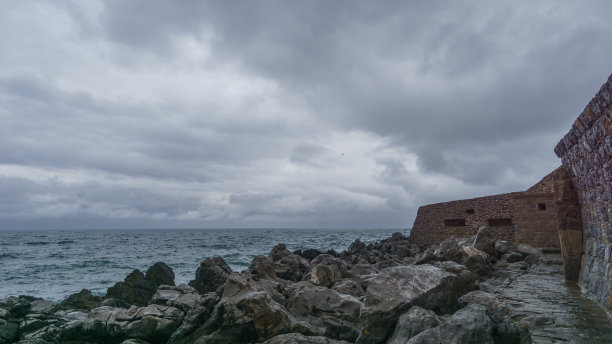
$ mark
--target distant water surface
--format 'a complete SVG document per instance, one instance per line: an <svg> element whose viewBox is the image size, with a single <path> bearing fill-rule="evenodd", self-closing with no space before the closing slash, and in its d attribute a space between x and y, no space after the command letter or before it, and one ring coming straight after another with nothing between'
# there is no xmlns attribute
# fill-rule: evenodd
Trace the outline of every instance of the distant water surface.
<svg viewBox="0 0 612 344"><path fill-rule="evenodd" d="M84 288L90 289L95 294L101 295L116 282L120 281L135 268L144 271L157 261L163 261L174 270L176 284L186 283L193 278L200 261L207 257L222 256L235 272L245 270L254 256L261 254L267 255L276 243L285 243L290 251L313 248L323 251L334 248L338 253L344 250L357 238L366 243L374 243L386 238L399 229L355 229L351 230L327 229L166 229L162 230L80 230L0 231L0 298L15 295L31 295L57 301Z"/></svg>

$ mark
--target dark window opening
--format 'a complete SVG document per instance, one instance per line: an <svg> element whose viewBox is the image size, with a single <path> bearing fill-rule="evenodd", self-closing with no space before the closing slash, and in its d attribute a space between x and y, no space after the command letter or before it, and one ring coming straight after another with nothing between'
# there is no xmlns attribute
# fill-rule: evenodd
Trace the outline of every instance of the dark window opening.
<svg viewBox="0 0 612 344"><path fill-rule="evenodd" d="M474 209L467 209L466 212L468 214L474 214L475 213Z"/></svg>
<svg viewBox="0 0 612 344"><path fill-rule="evenodd" d="M488 225L492 227L497 226L511 226L512 224L512 219L506 218L502 219L488 219Z"/></svg>
<svg viewBox="0 0 612 344"><path fill-rule="evenodd" d="M445 226L466 226L466 224L465 219L446 219L448 220L444 220Z"/></svg>
<svg viewBox="0 0 612 344"><path fill-rule="evenodd" d="M545 211L546 209L546 204L544 203L539 203L538 206L539 211Z"/></svg>

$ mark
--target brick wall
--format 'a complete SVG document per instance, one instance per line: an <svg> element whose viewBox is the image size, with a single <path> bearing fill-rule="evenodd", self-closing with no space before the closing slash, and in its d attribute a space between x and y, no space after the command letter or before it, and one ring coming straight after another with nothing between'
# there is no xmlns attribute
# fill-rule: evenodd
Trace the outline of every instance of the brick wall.
<svg viewBox="0 0 612 344"><path fill-rule="evenodd" d="M608 310L612 310L612 151L612 74L596 95L589 103L574 123L571 129L558 144L555 149L555 153L562 159L562 164L571 176L573 184L577 192L580 205L582 225L584 232L584 255L579 280L582 285L586 295L596 300Z"/></svg>
<svg viewBox="0 0 612 344"><path fill-rule="evenodd" d="M455 201L434 204L423 206L418 209L417 216L410 235L411 240L419 245L438 243L451 236L461 238L475 235L480 226L488 226L491 230L493 237L497 240L514 240L514 228L513 224L514 216L514 197L517 193L505 194ZM455 221L454 225L446 225L454 220L465 220L465 225L459 227L460 221ZM506 224L504 220L510 220L510 224ZM502 220L491 223L490 220Z"/></svg>

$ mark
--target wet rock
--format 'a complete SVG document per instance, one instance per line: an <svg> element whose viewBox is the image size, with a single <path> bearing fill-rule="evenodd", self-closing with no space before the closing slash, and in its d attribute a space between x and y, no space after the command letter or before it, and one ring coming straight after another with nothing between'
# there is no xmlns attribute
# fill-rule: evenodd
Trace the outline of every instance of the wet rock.
<svg viewBox="0 0 612 344"><path fill-rule="evenodd" d="M348 250L347 250L349 254L357 254L366 250L366 245L358 239L357 238L354 242L349 245Z"/></svg>
<svg viewBox="0 0 612 344"><path fill-rule="evenodd" d="M504 261L508 263L513 263L521 261L525 258L524 257L522 254L516 252L510 251L505 253L500 257L500 260Z"/></svg>
<svg viewBox="0 0 612 344"><path fill-rule="evenodd" d="M304 275L308 270L310 266L308 261L296 254L290 254L284 256L278 260L274 262L276 277L294 282L300 281Z"/></svg>
<svg viewBox="0 0 612 344"><path fill-rule="evenodd" d="M274 263L267 257L263 255L257 255L252 261L250 265L247 270L251 274L254 279L276 279L276 273Z"/></svg>
<svg viewBox="0 0 612 344"><path fill-rule="evenodd" d="M204 325L201 330L204 335L198 338L196 342L207 343L245 343L260 342L291 330L291 316L282 306L270 298L267 293L258 291L247 291L232 296L224 297L215 307L210 318Z"/></svg>
<svg viewBox="0 0 612 344"><path fill-rule="evenodd" d="M83 289L79 292L70 295L60 303L60 306L67 309L75 309L90 310L98 306L102 300L102 297L92 295L91 291L87 289Z"/></svg>
<svg viewBox="0 0 612 344"><path fill-rule="evenodd" d="M292 333L288 334L284 334L276 336L264 342L264 344L349 344L349 342L336 340L321 336L305 336L301 334L297 333Z"/></svg>
<svg viewBox="0 0 612 344"><path fill-rule="evenodd" d="M436 315L434 311L427 310L414 306L406 313L401 316L398 320L393 333L387 344L404 344L411 338L424 331L435 327L439 325L441 321L439 316Z"/></svg>
<svg viewBox="0 0 612 344"><path fill-rule="evenodd" d="M399 316L407 311L413 306L417 305L423 308L443 313L450 312L456 308L457 302L456 286L457 276L430 265L413 265L411 266L400 266L388 268L371 277L367 282L365 301L365 306L362 310L360 318L363 327L357 343L378 343L383 342L392 334L394 326Z"/></svg>
<svg viewBox="0 0 612 344"><path fill-rule="evenodd" d="M112 298L124 301L130 304L141 306L147 305L158 286L155 282L146 279L143 273L137 269L136 269L126 277L124 281L116 283L115 285L107 289L107 295L103 298Z"/></svg>
<svg viewBox="0 0 612 344"><path fill-rule="evenodd" d="M344 278L353 276L348 271L348 266L345 262L338 258L336 258L326 254L322 254L311 261L311 269L309 273L307 273L303 279L317 285L329 287Z"/></svg>
<svg viewBox="0 0 612 344"><path fill-rule="evenodd" d="M228 275L232 272L231 269L223 259L222 257L215 257L213 258L205 258L200 264L196 272L195 279L190 281L188 284L201 294L205 294L215 291L224 284L227 279Z"/></svg>
<svg viewBox="0 0 612 344"><path fill-rule="evenodd" d="M442 262L437 262L433 264L435 266L445 271L453 274L457 276L456 289L457 295L462 295L466 293L475 289L476 285L475 283L478 278L478 276L464 266L460 264L456 263L452 261L446 261Z"/></svg>
<svg viewBox="0 0 612 344"><path fill-rule="evenodd" d="M300 282L288 286L286 290L288 295L287 306L287 310L299 320L305 321L314 328L317 334L336 339L343 340L354 341L359 334L361 326L359 320L360 310L364 305L354 297L346 294L341 294L334 290L323 287L313 285L307 282Z"/></svg>
<svg viewBox="0 0 612 344"><path fill-rule="evenodd" d="M492 236L488 227L484 226L480 227L476 236L473 246L477 249L485 253L489 256L489 260L493 262L497 260L496 243Z"/></svg>
<svg viewBox="0 0 612 344"><path fill-rule="evenodd" d="M463 248L464 257L461 263L474 273L482 277L489 275L491 271L491 266L487 254L473 247L468 246Z"/></svg>
<svg viewBox="0 0 612 344"><path fill-rule="evenodd" d="M185 315L183 311L173 307L157 305L150 305L137 311L131 320L122 329L128 338L134 338L144 340L152 344L162 344L167 343L171 335L180 325Z"/></svg>
<svg viewBox="0 0 612 344"><path fill-rule="evenodd" d="M273 247L273 248L269 254L269 258L273 261L277 261L286 256L292 254L288 249L287 249L285 244L280 243Z"/></svg>
<svg viewBox="0 0 612 344"><path fill-rule="evenodd" d="M188 311L181 325L172 335L169 341L172 344L190 344L195 342L199 338L205 335L208 328L204 325L209 320L214 308L220 300L220 297L214 292L203 296L201 302Z"/></svg>
<svg viewBox="0 0 612 344"><path fill-rule="evenodd" d="M517 250L520 253L524 256L525 256L525 262L526 262L531 265L537 264L540 260L542 256L542 252L538 249L527 245L518 245Z"/></svg>
<svg viewBox="0 0 612 344"><path fill-rule="evenodd" d="M9 321L5 319L0 319L0 343L13 343L17 338L19 327L19 323Z"/></svg>
<svg viewBox="0 0 612 344"><path fill-rule="evenodd" d="M173 271L169 266L162 262L158 262L153 265L147 270L145 275L145 279L149 280L159 285L164 285L175 286L174 278L175 280L175 275Z"/></svg>
<svg viewBox="0 0 612 344"><path fill-rule="evenodd" d="M364 296L365 292L363 288L358 281L351 279L346 279L341 281L334 284L331 288L332 289L342 294L352 295L357 298Z"/></svg>
<svg viewBox="0 0 612 344"><path fill-rule="evenodd" d="M320 251L315 249L307 249L303 251L299 250L295 251L294 254L297 254L303 258L309 261L310 261L319 255L323 253L323 252Z"/></svg>
<svg viewBox="0 0 612 344"><path fill-rule="evenodd" d="M33 301L38 299L34 297L28 296L23 295L18 297L10 297L0 300L0 307L8 312L12 318L22 318L30 312L31 305Z"/></svg>
<svg viewBox="0 0 612 344"><path fill-rule="evenodd" d="M508 241L503 240L495 243L495 249L498 258L502 256L504 254L513 251L513 247L512 243Z"/></svg>
<svg viewBox="0 0 612 344"><path fill-rule="evenodd" d="M412 344L423 343L450 343L454 344L471 343L494 344L495 340L493 333L494 326L492 320L487 316L485 306L474 304L459 310L448 320L443 322L438 326L424 331L411 338L408 342Z"/></svg>
<svg viewBox="0 0 612 344"><path fill-rule="evenodd" d="M182 284L178 286L161 285L153 296L150 302L152 304L174 307L186 312L200 304L204 296L201 296L193 287Z"/></svg>
<svg viewBox="0 0 612 344"><path fill-rule="evenodd" d="M348 269L349 274L354 275L352 276L368 275L378 273L376 272L380 271L370 264L357 264L350 266L349 271Z"/></svg>
<svg viewBox="0 0 612 344"><path fill-rule="evenodd" d="M105 307L123 308L127 309L131 307L133 305L128 302L123 300L112 298L107 298L100 302L100 304L96 307L107 306Z"/></svg>

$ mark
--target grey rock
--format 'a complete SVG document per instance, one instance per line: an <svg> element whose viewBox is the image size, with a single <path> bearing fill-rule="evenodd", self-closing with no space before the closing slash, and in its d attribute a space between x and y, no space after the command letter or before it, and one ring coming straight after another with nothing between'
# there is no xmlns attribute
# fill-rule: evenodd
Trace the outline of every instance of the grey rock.
<svg viewBox="0 0 612 344"><path fill-rule="evenodd" d="M414 306L406 313L399 317L392 336L386 344L404 344L411 338L424 331L435 327L439 325L441 321L439 316L436 315L434 311L427 310Z"/></svg>
<svg viewBox="0 0 612 344"><path fill-rule="evenodd" d="M303 251L299 250L294 252L296 254L309 261L310 261L319 255L323 253L323 252L320 251L315 249L307 249Z"/></svg>
<svg viewBox="0 0 612 344"><path fill-rule="evenodd" d="M363 288L358 281L351 279L345 279L333 284L334 285L330 288L342 294L350 295L358 298L364 296L365 292Z"/></svg>
<svg viewBox="0 0 612 344"><path fill-rule="evenodd" d="M294 282L296 282L302 279L303 275L307 272L310 267L310 265L307 260L303 258L296 254L290 254L286 255L274 262L274 265L276 277Z"/></svg>
<svg viewBox="0 0 612 344"><path fill-rule="evenodd" d="M502 256L504 254L513 251L513 247L512 243L508 241L503 240L495 243L495 248L497 255L498 258Z"/></svg>
<svg viewBox="0 0 612 344"><path fill-rule="evenodd" d="M204 297L199 294L195 289L186 285L182 284L178 286L161 285L153 296L150 303L174 307L180 309L185 312L187 312L198 305Z"/></svg>
<svg viewBox="0 0 612 344"><path fill-rule="evenodd" d="M79 292L70 295L60 303L60 306L67 309L77 309L90 310L98 306L102 300L102 298L97 296L92 295L91 291L87 289L83 289Z"/></svg>
<svg viewBox="0 0 612 344"><path fill-rule="evenodd" d="M301 334L297 333L292 333L288 334L284 334L276 336L264 342L264 344L349 344L349 342L336 340L321 336L305 336Z"/></svg>
<svg viewBox="0 0 612 344"><path fill-rule="evenodd" d="M19 323L12 322L4 319L0 319L0 343L10 343L14 342L17 338L19 327Z"/></svg>
<svg viewBox="0 0 612 344"><path fill-rule="evenodd" d="M269 258L274 262L279 260L285 256L292 254L292 252L287 249L285 244L280 243L273 247L273 248L269 254Z"/></svg>
<svg viewBox="0 0 612 344"><path fill-rule="evenodd" d="M180 327L172 334L169 343L176 344L187 344L194 343L199 338L205 335L207 328L204 326L209 319L215 307L220 300L220 297L215 293L209 293L203 297L200 303L188 311Z"/></svg>
<svg viewBox="0 0 612 344"><path fill-rule="evenodd" d="M524 257L522 254L516 252L510 251L505 253L500 257L500 260L504 261L508 263L513 263L521 261L525 258Z"/></svg>
<svg viewBox="0 0 612 344"><path fill-rule="evenodd" d="M362 252L366 250L366 245L358 239L357 238L354 242L349 245L348 250L347 250L349 254L356 254Z"/></svg>
<svg viewBox="0 0 612 344"><path fill-rule="evenodd" d="M360 317L363 329L356 343L377 343L384 342L392 333L396 322L400 315L406 312L413 306L417 306L442 313L452 312L457 307L457 297L456 290L457 276L431 265L410 265L393 267L383 270L376 275L372 275L367 282L365 301L365 306L362 310Z"/></svg>
<svg viewBox="0 0 612 344"><path fill-rule="evenodd" d="M497 259L496 243L492 236L488 227L484 226L479 228L478 232L476 235L473 246L477 249L484 252L489 256L489 260L495 262Z"/></svg>
<svg viewBox="0 0 612 344"><path fill-rule="evenodd" d="M30 313L41 314L50 314L56 311L59 307L58 303L52 301L41 299L37 299L31 303L30 309Z"/></svg>
<svg viewBox="0 0 612 344"><path fill-rule="evenodd" d="M445 261L443 262L437 262L433 264L435 266L445 271L453 274L457 276L456 291L457 295L462 295L475 289L477 284L475 283L478 278L479 277L463 265L456 263L452 261Z"/></svg>
<svg viewBox="0 0 612 344"><path fill-rule="evenodd" d="M197 339L194 343L245 343L260 342L291 330L291 315L279 304L272 299L267 293L259 291L246 291L229 297L224 296L214 309L210 317L199 331L204 335Z"/></svg>
<svg viewBox="0 0 612 344"><path fill-rule="evenodd" d="M349 295L339 293L334 290L323 287L313 285L307 282L300 282L290 285L286 289L288 295L287 306L287 310L299 320L305 321L313 327L317 333L333 339L354 341L360 333L361 326L359 316L363 303L359 301L354 297Z"/></svg>
<svg viewBox="0 0 612 344"><path fill-rule="evenodd" d="M486 253L475 248L470 246L462 247L463 255L463 259L461 264L467 267L471 271L477 275L483 277L489 275L491 271L491 266L489 262L489 258Z"/></svg>
<svg viewBox="0 0 612 344"><path fill-rule="evenodd" d="M173 307L157 305L151 305L140 309L133 315L133 320L124 325L122 329L127 337L131 338L144 340L152 344L162 344L167 343L171 335L180 325L185 315L183 311Z"/></svg>
<svg viewBox="0 0 612 344"><path fill-rule="evenodd" d="M263 255L259 255L254 257L250 265L247 270L251 275L255 279L276 279L276 273L274 263L267 257Z"/></svg>
<svg viewBox="0 0 612 344"><path fill-rule="evenodd" d="M141 306L148 304L156 290L158 285L154 282L146 279L143 273L136 269L126 277L124 281L116 283L115 285L107 289L105 299L112 298L124 301L130 304Z"/></svg>
<svg viewBox="0 0 612 344"><path fill-rule="evenodd" d="M438 326L422 332L408 340L407 343L413 344L422 343L434 344L443 343L456 344L471 343L494 344L495 340L493 333L494 325L492 321L486 314L486 308L482 305L474 304L466 307L458 311L447 321L442 323Z"/></svg>
<svg viewBox="0 0 612 344"><path fill-rule="evenodd" d="M537 264L540 260L542 256L542 252L538 249L530 246L521 244L517 246L517 251L525 256L525 260L528 264L532 265Z"/></svg>
<svg viewBox="0 0 612 344"><path fill-rule="evenodd" d="M188 284L201 294L205 294L216 291L220 287L225 284L228 276L232 271L222 257L215 257L213 258L205 258L200 264L196 272L195 279L190 281Z"/></svg>
<svg viewBox="0 0 612 344"><path fill-rule="evenodd" d="M162 262L157 262L150 267L146 272L145 279L149 280L159 285L164 285L175 286L174 278L175 280L175 275L173 271L169 266Z"/></svg>

